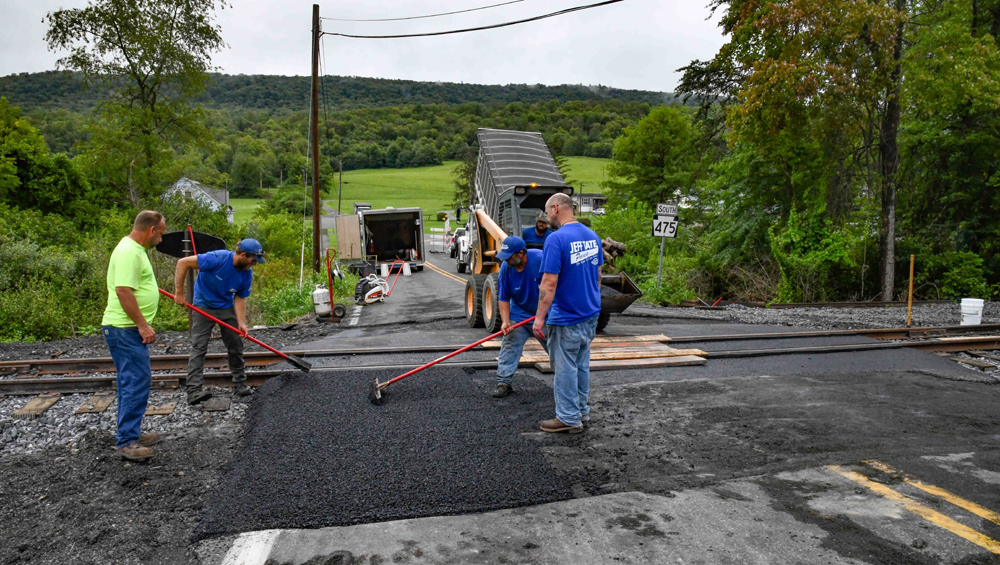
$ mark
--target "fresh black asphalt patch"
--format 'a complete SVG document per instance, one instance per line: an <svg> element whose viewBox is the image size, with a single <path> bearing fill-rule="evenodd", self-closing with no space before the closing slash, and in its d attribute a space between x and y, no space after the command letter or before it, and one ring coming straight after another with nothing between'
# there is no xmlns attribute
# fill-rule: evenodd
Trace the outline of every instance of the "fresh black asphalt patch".
<svg viewBox="0 0 1000 565"><path fill-rule="evenodd" d="M518 393L504 399L491 398L493 372L481 371L474 375L456 369L431 369L389 386L383 406L372 405L367 397L373 379L387 380L399 373L365 371L347 374L299 373L269 380L253 397L240 450L223 476L193 535L195 540L231 533L280 528L315 528L431 516L479 512L570 499L571 488L519 432L536 429L538 420L553 417L552 389L533 378L519 375L514 381Z"/></svg>

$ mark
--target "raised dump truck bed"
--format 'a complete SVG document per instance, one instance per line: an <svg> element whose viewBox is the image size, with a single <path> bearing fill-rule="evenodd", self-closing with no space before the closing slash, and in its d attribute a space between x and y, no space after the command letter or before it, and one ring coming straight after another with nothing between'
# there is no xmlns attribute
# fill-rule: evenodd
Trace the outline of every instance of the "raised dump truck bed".
<svg viewBox="0 0 1000 565"><path fill-rule="evenodd" d="M498 331L501 325L498 302L497 281L500 265L495 256L504 238L510 235L520 236L525 228L535 224L537 215L551 196L556 193L573 194L573 188L566 184L540 133L481 128L477 134L480 147L474 184L475 198L467 227L468 249L457 258L459 272L471 271L465 294L465 315L470 327L485 327L492 332ZM643 294L625 273L602 278L602 307L597 329L607 326L611 313L620 313ZM528 247L542 247L530 243Z"/></svg>
<svg viewBox="0 0 1000 565"><path fill-rule="evenodd" d="M566 184L540 133L480 128L477 134L480 147L474 186L477 202L505 233L520 236L524 228L534 225L537 213L544 209L545 202L554 193L561 192L572 195L574 189Z"/></svg>

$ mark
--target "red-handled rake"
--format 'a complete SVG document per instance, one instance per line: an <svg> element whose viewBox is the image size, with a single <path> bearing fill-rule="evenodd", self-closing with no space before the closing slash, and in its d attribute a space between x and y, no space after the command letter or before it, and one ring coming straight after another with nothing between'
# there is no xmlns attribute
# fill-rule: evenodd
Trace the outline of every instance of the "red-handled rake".
<svg viewBox="0 0 1000 565"><path fill-rule="evenodd" d="M379 383L377 377L374 381L373 386L369 394L369 400L374 404L381 405L383 401L383 389L394 383L459 354L469 350L489 340L497 337L503 334L503 330L492 334L476 342L466 346L410 371L396 377L383 383ZM532 317L512 325L509 329L511 330L534 321L536 317Z"/></svg>
<svg viewBox="0 0 1000 565"><path fill-rule="evenodd" d="M191 304L185 303L186 307L231 330L245 338L261 346L283 358L296 367L306 372L310 371L311 364L295 356L285 354L250 336L242 332L238 329L207 313L196 307ZM174 295L162 289L158 289L160 293L168 297L173 301Z"/></svg>

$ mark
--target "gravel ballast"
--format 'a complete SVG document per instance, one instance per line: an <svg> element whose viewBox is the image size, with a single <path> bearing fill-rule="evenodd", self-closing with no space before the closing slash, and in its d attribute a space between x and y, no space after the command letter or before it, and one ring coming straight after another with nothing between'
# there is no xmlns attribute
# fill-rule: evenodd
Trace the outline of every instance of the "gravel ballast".
<svg viewBox="0 0 1000 565"><path fill-rule="evenodd" d="M558 477L536 448L520 435L523 428L551 416L551 389L530 378L518 382L526 398L549 398L547 403L533 405L533 416L522 416L519 422L466 373L460 370L430 369L391 386L382 406L371 405L367 396L375 376L383 382L399 373L369 371L337 376L297 374L269 380L254 397L246 423L243 446L222 480L195 533L195 540L230 533L277 528L311 528L484 511L568 499L573 495L568 484Z"/></svg>
<svg viewBox="0 0 1000 565"><path fill-rule="evenodd" d="M621 315L628 317L638 317L725 321L730 322L823 329L851 329L905 327L907 320L907 307L819 308L758 308L731 304L722 310L634 305ZM941 326L959 326L962 320L960 303L950 304L919 305L913 307L912 327ZM1000 323L1000 303L986 301L982 318L982 324Z"/></svg>
<svg viewBox="0 0 1000 565"><path fill-rule="evenodd" d="M91 431L113 438L116 432L117 402L113 402L104 412L95 414L75 414L76 410L87 401L91 394L66 394L41 416L34 419L16 419L12 415L32 398L27 396L6 398L0 402L0 457L39 453L51 447L62 447L74 450L78 449L80 441ZM144 416L142 423L142 432L156 432L173 437L183 437L188 429L197 424L219 425L230 422L241 422L248 405L241 400L231 402L229 411L203 412L200 406L188 406L184 392L175 391L169 392L153 391L150 397L150 407L175 402L175 408L170 415ZM231 397L230 392L212 388L213 395L223 397Z"/></svg>

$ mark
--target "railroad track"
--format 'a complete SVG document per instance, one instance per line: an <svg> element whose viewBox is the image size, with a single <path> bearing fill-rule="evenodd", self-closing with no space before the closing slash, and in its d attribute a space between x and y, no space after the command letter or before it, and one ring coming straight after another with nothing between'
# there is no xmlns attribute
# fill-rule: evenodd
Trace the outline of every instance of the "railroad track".
<svg viewBox="0 0 1000 565"><path fill-rule="evenodd" d="M880 341L854 344L706 351L703 356L708 359L741 358L783 355L836 353L909 348L947 352L1000 349L1000 323L990 325L901 328L684 336L670 338L670 343L705 343L729 341L758 341L853 336L876 339ZM9 376L0 382L0 395L32 395L46 393L83 393L113 389L115 385L114 366L110 357L75 359L40 359L0 361L0 374ZM378 356L392 354L451 352L463 344L287 351L300 357L329 358L344 356ZM161 355L151 357L154 389L175 389L184 385L184 372L165 372L186 369L187 355ZM256 386L270 378L294 372L294 367L247 370L248 384ZM283 362L280 357L270 352L247 352L245 358L247 367L265 367ZM495 368L496 360L487 360L440 363L441 367ZM224 371L205 373L206 385L228 386L231 381L231 373ZM217 353L207 355L205 368L227 369L227 354ZM364 363L363 370L406 370L414 367L414 363L377 365ZM313 372L341 373L360 370L353 366L314 367ZM526 368L534 363L521 363ZM989 332L995 335L975 335Z"/></svg>

